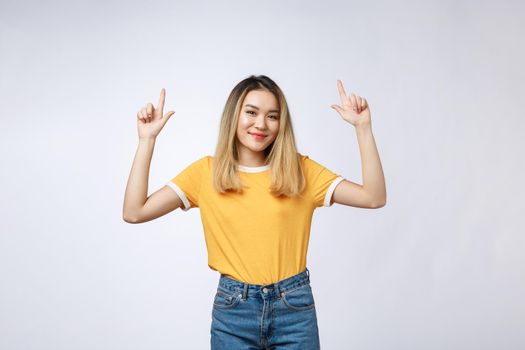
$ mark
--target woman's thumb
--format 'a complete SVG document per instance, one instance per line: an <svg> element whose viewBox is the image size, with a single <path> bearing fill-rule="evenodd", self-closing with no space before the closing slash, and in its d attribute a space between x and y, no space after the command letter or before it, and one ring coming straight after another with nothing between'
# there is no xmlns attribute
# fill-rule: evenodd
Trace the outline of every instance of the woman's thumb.
<svg viewBox="0 0 525 350"><path fill-rule="evenodd" d="M342 112L342 108L341 110L340 106L336 105L331 105L330 107L340 113Z"/></svg>
<svg viewBox="0 0 525 350"><path fill-rule="evenodd" d="M165 118L169 119L175 112L174 111L170 111L165 114Z"/></svg>
<svg viewBox="0 0 525 350"><path fill-rule="evenodd" d="M164 120L164 124L162 125L165 125L169 119L175 112L174 111L170 111L166 113L163 119Z"/></svg>

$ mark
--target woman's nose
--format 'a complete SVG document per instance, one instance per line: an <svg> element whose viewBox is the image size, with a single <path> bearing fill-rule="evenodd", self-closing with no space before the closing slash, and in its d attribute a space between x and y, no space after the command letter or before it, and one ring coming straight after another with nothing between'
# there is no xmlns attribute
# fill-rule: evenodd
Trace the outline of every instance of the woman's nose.
<svg viewBox="0 0 525 350"><path fill-rule="evenodd" d="M266 124L266 120L264 116L264 115L262 116L258 116L255 121L255 126L259 128L265 128Z"/></svg>

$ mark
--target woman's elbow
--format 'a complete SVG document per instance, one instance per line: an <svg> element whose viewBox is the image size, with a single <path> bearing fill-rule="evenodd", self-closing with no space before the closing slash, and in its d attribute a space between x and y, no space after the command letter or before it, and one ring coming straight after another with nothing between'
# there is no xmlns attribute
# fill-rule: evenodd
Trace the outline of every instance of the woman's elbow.
<svg viewBox="0 0 525 350"><path fill-rule="evenodd" d="M384 207L386 204L386 200L381 200L383 201L374 202L371 207L371 208L376 209Z"/></svg>
<svg viewBox="0 0 525 350"><path fill-rule="evenodd" d="M140 220L138 216L127 213L123 213L122 218L126 223L135 224L143 222Z"/></svg>

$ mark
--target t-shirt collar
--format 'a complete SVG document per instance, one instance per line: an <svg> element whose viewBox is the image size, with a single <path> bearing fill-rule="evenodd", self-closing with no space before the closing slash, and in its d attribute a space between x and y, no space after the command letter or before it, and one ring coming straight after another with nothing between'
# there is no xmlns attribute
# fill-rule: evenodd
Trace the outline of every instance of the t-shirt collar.
<svg viewBox="0 0 525 350"><path fill-rule="evenodd" d="M251 173L256 173L265 171L270 169L270 165L268 164L269 165L259 166L258 167L248 166L238 165L238 167L239 171Z"/></svg>

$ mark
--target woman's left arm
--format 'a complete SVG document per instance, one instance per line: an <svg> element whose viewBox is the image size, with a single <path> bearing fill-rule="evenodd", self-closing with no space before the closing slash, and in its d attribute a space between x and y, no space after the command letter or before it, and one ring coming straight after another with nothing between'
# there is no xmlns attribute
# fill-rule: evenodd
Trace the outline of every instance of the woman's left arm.
<svg viewBox="0 0 525 350"><path fill-rule="evenodd" d="M351 206L370 208L378 208L383 207L386 203L386 188L384 176L378 152L372 132L370 109L365 99L352 93L350 97L347 97L342 82L338 80L338 89L340 94L342 106L336 105L330 106L337 111L343 119L353 125L356 131L360 151L363 181L363 186L346 180L341 181L336 187L332 196L332 201L338 203Z"/></svg>

